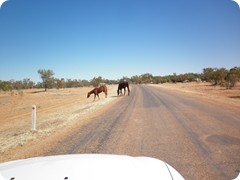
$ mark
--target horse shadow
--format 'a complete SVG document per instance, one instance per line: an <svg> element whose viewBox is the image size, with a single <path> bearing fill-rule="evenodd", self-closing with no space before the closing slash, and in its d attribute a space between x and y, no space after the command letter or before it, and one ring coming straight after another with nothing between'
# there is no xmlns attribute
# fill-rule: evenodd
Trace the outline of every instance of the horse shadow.
<svg viewBox="0 0 240 180"><path fill-rule="evenodd" d="M240 96L229 96L229 98L238 99L240 99Z"/></svg>
<svg viewBox="0 0 240 180"><path fill-rule="evenodd" d="M31 92L33 94L47 92L44 90L39 90Z"/></svg>
<svg viewBox="0 0 240 180"><path fill-rule="evenodd" d="M116 95L111 95L113 96L108 96L114 98L120 97Z"/></svg>

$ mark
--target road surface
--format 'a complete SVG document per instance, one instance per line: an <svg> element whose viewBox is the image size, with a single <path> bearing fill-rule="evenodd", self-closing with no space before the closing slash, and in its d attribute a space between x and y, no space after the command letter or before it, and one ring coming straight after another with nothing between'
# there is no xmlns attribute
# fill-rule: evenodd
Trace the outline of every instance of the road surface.
<svg viewBox="0 0 240 180"><path fill-rule="evenodd" d="M162 160L173 166L177 170L187 179L232 179L236 177L240 169L240 111L232 110L208 99L204 98L202 100L186 93L178 93L167 89L144 85L131 85L131 96L122 96L120 100L112 107L103 113L95 117L87 124L80 129L76 129L70 133L70 135L60 140L52 151L45 155L73 153L98 153L121 154L136 156L145 156L157 158Z"/></svg>

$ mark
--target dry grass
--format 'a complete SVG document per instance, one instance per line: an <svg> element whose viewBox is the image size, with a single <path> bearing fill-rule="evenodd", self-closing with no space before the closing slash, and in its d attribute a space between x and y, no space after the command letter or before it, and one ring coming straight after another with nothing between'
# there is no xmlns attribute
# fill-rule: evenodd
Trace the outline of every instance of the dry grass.
<svg viewBox="0 0 240 180"><path fill-rule="evenodd" d="M190 83L167 83L158 85L154 85L162 88L166 88L170 90L177 91L187 94L195 96L195 98L204 99L208 101L210 103L214 102L219 104L220 105L224 108L235 109L239 110L240 108L240 83L238 83L235 87L231 89L227 89L224 87L218 86L214 86L209 83L205 82L198 83L196 82L192 82Z"/></svg>
<svg viewBox="0 0 240 180"><path fill-rule="evenodd" d="M214 96L219 97L240 99L240 83L237 84L236 87L235 87L231 89L226 89L226 87L216 86L214 86L209 83L204 82L202 83L190 82L192 83L179 83L173 84L175 83L169 83L163 84L163 87L180 90L186 92L192 93L205 94L209 96Z"/></svg>
<svg viewBox="0 0 240 180"><path fill-rule="evenodd" d="M113 85L108 87L108 98L105 98L103 93L100 94L100 100L93 101L93 95L87 99L87 94L93 87L89 87L57 90L53 89L46 92L37 89L20 91L4 92L0 92L0 161L1 162L19 158L30 157L28 147L31 142L39 144L39 148L46 138L55 138L51 136L54 132L59 133L60 130L76 124L83 124L88 121L90 116L101 113L105 109L107 104L110 106L117 100L116 95L117 85ZM238 111L240 108L240 85L231 90L221 87L212 86L208 83L187 83L167 84L156 85L155 86L171 90L189 94L192 97L203 99L202 98L208 99L210 103L214 101L214 103L219 102L223 107L232 108ZM34 103L37 107L37 131L31 130L31 108ZM27 153L24 156L23 152Z"/></svg>
<svg viewBox="0 0 240 180"><path fill-rule="evenodd" d="M93 103L93 94L87 100L87 93L93 88L84 88L62 89L58 90L54 89L49 90L46 92L37 89L20 91L4 92L0 92L0 124L1 122L0 131L0 153L3 153L14 147L23 145L32 140L46 136L48 136L59 129L77 121L80 121L85 118L91 113L100 109L105 105L116 99L116 86L108 86L108 97L107 99L103 93L100 94L100 100L96 99ZM34 103L37 107L37 131L33 131L31 128L31 108Z"/></svg>

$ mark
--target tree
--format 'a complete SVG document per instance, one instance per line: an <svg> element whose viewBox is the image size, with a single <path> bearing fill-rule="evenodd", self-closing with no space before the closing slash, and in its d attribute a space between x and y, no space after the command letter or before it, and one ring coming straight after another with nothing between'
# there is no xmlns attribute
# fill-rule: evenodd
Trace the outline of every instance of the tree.
<svg viewBox="0 0 240 180"><path fill-rule="evenodd" d="M151 83L152 83L153 79L153 75L149 73L144 73L146 74L143 74L140 76L142 80L142 82L146 84Z"/></svg>
<svg viewBox="0 0 240 180"><path fill-rule="evenodd" d="M223 85L228 72L225 68L219 68L221 69L215 68L214 70L212 79L214 83L214 85Z"/></svg>
<svg viewBox="0 0 240 180"><path fill-rule="evenodd" d="M231 88L235 86L235 85L240 79L240 67L235 67L231 69L230 70L228 73L226 78L227 82L227 88Z"/></svg>
<svg viewBox="0 0 240 180"><path fill-rule="evenodd" d="M22 84L22 88L25 89L29 89L33 88L33 87L35 83L34 82L29 79L31 78L25 78L24 80L23 78Z"/></svg>
<svg viewBox="0 0 240 180"><path fill-rule="evenodd" d="M13 86L11 82L9 81L1 81L0 79L0 90L7 91L13 90Z"/></svg>
<svg viewBox="0 0 240 180"><path fill-rule="evenodd" d="M65 82L64 78L60 78L62 79L55 79L56 87L58 89L66 87L65 86Z"/></svg>
<svg viewBox="0 0 240 180"><path fill-rule="evenodd" d="M52 77L53 79L52 75L53 77L54 73L52 70L39 69L38 72L42 79L45 90L46 91L49 86L50 86L52 82Z"/></svg>
<svg viewBox="0 0 240 180"><path fill-rule="evenodd" d="M141 77L140 77L136 75L134 76L132 76L131 79L132 83L137 84L141 84Z"/></svg>
<svg viewBox="0 0 240 180"><path fill-rule="evenodd" d="M104 82L103 78L100 76L96 78L95 76L90 82L94 87L100 86L99 85L99 84Z"/></svg>
<svg viewBox="0 0 240 180"><path fill-rule="evenodd" d="M212 82L213 85L223 85L228 72L225 68L213 68L215 69L211 68L206 68L204 69L203 70L203 75L205 80L209 82Z"/></svg>
<svg viewBox="0 0 240 180"><path fill-rule="evenodd" d="M211 82L212 80L213 75L214 71L214 69L212 68L204 68L203 71L203 79L208 82Z"/></svg>

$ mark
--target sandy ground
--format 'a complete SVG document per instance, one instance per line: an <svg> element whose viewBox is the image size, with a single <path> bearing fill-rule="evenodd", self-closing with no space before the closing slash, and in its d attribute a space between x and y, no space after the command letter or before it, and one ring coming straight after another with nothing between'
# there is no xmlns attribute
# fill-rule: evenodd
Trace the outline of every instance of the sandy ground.
<svg viewBox="0 0 240 180"><path fill-rule="evenodd" d="M171 83L167 83L160 85L163 87L171 88L172 89L179 90L185 92L197 94L201 95L205 95L213 97L223 98L227 98L236 99L240 100L240 83L239 83L234 87L231 89L226 89L226 87L216 86L214 86L209 83L204 82L200 83L193 82L191 83L175 83L177 84Z"/></svg>
<svg viewBox="0 0 240 180"><path fill-rule="evenodd" d="M167 83L159 85L153 85L155 86L159 86L170 89L182 92L183 93L187 93L188 95L192 95L196 98L203 98L208 99L209 103L214 102L219 102L219 105L225 108L233 109L238 111L240 107L240 83L238 83L235 87L231 89L227 89L224 87L218 86L214 86L209 83L205 82L197 83L198 82L194 82L190 83L175 83L177 84L171 83Z"/></svg>
<svg viewBox="0 0 240 180"><path fill-rule="evenodd" d="M41 139L52 134L60 129L70 125L78 121L84 121L92 114L103 108L107 104L116 99L116 93L117 85L112 85L108 87L108 96L106 99L104 93L99 94L100 98L93 101L94 97L93 93L88 99L87 97L87 93L94 88L90 87L65 89L56 90L58 89L52 89L45 92L42 90L37 89L20 91L6 92L0 92L0 124L1 122L0 131L0 162L5 161L9 151L21 147L26 146L28 142ZM32 105L37 105L37 131L32 130Z"/></svg>
<svg viewBox="0 0 240 180"><path fill-rule="evenodd" d="M119 99L116 95L117 85L108 86L108 98L105 98L103 93L100 94L100 100L93 101L93 94L90 98L86 98L87 94L93 87L86 88L62 89L58 90L52 89L45 92L40 89L8 92L0 92L0 124L1 122L0 131L0 162L4 162L9 160L27 157L31 157L31 152L26 150L29 154L22 155L18 149L28 149L29 144L35 144L31 142L38 142L38 144L44 143L45 137L54 138L53 134L60 131L63 128L71 126L75 124L83 123L89 121L90 117L98 114L106 108L106 106L110 106ZM219 101L224 106L239 108L240 102L240 86L235 87L234 89L228 90L222 87L218 87L212 86L208 83L179 83L175 84L170 84L156 85L163 87L168 88L186 93ZM31 128L31 120L32 106L34 103L37 107L37 131L33 131Z"/></svg>

